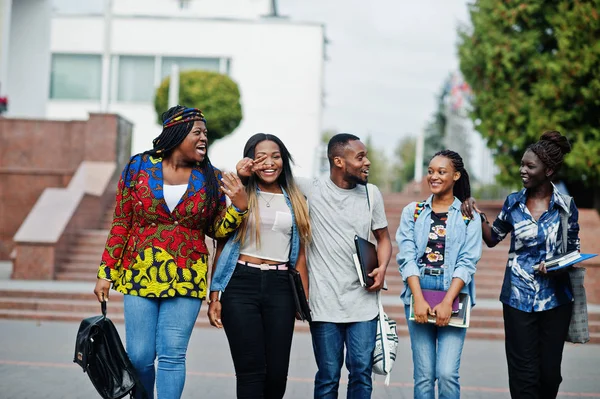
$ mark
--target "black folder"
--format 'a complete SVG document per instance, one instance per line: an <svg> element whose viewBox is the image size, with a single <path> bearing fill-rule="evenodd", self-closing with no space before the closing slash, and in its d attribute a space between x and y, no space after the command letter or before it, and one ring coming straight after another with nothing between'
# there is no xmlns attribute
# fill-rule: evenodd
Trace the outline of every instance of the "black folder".
<svg viewBox="0 0 600 399"><path fill-rule="evenodd" d="M355 235L354 239L356 248L357 255L359 262L362 275L362 280L365 284L367 288L374 284L374 279L368 276L374 269L378 268L377 250L375 245L367 240Z"/></svg>
<svg viewBox="0 0 600 399"><path fill-rule="evenodd" d="M304 290L301 277L299 272L294 268L289 268L289 274L290 284L292 289L292 293L296 307L296 310L300 317L302 321L307 321L311 323L312 319L305 291Z"/></svg>

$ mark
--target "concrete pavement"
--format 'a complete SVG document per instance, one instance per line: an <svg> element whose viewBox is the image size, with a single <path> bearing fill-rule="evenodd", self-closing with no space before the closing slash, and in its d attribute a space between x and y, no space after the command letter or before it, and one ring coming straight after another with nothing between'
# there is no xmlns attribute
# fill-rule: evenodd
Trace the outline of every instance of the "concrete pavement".
<svg viewBox="0 0 600 399"><path fill-rule="evenodd" d="M75 336L79 323L0 320L2 339L0 346L0 397L4 399L85 399L98 397L87 376L72 362ZM189 347L187 369L187 380L183 398L235 398L235 377L226 339L222 330L210 329L195 329ZM502 341L466 340L462 359L461 374L462 397L467 399L484 398L496 399L509 398L506 366ZM565 350L563 365L563 379L560 398L583 397L600 399L600 345L574 345L568 344ZM313 358L310 333L295 333L286 399L312 399L312 385L316 367ZM373 399L394 398L412 398L412 367L410 345L408 337L401 337L398 351L399 359L394 367L390 387L384 387L382 377L376 377ZM344 399L346 386L342 383L339 397ZM122 338L124 338L124 326L118 325ZM343 371L343 379L347 380L347 372Z"/></svg>

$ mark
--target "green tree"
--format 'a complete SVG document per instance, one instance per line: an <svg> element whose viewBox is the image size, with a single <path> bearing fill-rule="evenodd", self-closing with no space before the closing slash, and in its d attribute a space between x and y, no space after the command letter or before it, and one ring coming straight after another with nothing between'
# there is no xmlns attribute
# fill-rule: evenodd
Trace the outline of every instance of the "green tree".
<svg viewBox="0 0 600 399"><path fill-rule="evenodd" d="M398 192L402 191L405 185L413 181L415 168L416 154L416 139L413 137L408 137L399 141L399 142L394 152L395 162L391 169L391 190L394 192Z"/></svg>
<svg viewBox="0 0 600 399"><path fill-rule="evenodd" d="M424 147L424 154L423 159L424 165L426 168L434 154L446 148L445 144L445 140L447 121L445 105L445 99L448 94L447 88L449 79L448 77L436 99L437 105L436 110L425 128Z"/></svg>
<svg viewBox="0 0 600 399"><path fill-rule="evenodd" d="M572 190L585 186L594 190L596 207L600 209L600 0L532 0L527 2L487 0L478 0L470 5L471 26L460 28L459 56L462 73L474 92L472 116L480 133L488 140L489 145L495 152L495 158L500 170L499 179L501 183L514 184L518 177L518 165L526 147L537 140L544 131L555 129L567 135L573 146L573 151L566 158L561 177L565 179ZM583 195L578 200L578 204L586 199Z"/></svg>
<svg viewBox="0 0 600 399"><path fill-rule="evenodd" d="M209 142L213 143L217 140L226 136L239 126L242 118L242 113L239 90L237 84L227 76L214 72L194 70L180 72L179 103L183 105L201 109L206 116L208 129L210 133L210 138ZM170 82L170 77L166 77L156 91L154 106L160 123L162 123L160 116L168 107L168 94Z"/></svg>
<svg viewBox="0 0 600 399"><path fill-rule="evenodd" d="M384 192L389 190L388 161L384 152L374 146L371 139L371 136L368 136L365 142L367 149L367 157L371 163L369 173L369 182L378 186L379 189Z"/></svg>

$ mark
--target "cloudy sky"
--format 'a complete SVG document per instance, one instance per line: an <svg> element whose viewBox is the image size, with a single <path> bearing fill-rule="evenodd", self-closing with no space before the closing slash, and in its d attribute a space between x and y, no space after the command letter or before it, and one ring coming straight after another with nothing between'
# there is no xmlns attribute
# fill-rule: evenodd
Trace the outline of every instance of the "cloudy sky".
<svg viewBox="0 0 600 399"><path fill-rule="evenodd" d="M323 128L354 133L363 138L370 134L376 146L387 150L390 155L400 139L409 135L417 135L435 110L435 98L447 76L458 69L458 61L456 56L457 26L469 19L465 0L278 0L279 13L292 19L300 21L321 22L326 26L328 60L325 65L325 105L323 121ZM102 0L52 0L56 8L73 10L102 10Z"/></svg>
<svg viewBox="0 0 600 399"><path fill-rule="evenodd" d="M419 133L435 109L435 97L449 73L458 69L456 50L458 24L468 21L467 0L338 0L279 0L279 14L289 15L292 19L323 22L326 26L326 35L330 42L327 49L329 59L326 63L325 74L326 107L324 111L324 129L352 132L360 136L371 135L376 146L391 152L400 138Z"/></svg>

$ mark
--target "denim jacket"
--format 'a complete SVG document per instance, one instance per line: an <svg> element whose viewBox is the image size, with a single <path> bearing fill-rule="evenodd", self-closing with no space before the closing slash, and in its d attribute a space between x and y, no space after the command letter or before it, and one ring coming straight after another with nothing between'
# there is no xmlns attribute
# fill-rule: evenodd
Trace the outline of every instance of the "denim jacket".
<svg viewBox="0 0 600 399"><path fill-rule="evenodd" d="M215 272L211 279L210 291L224 291L230 280L235 269L240 253L240 242L235 240L240 231L238 230L235 234L229 238L222 251L217 261ZM294 213L291 201L286 191L282 189L287 204L291 212L292 218L292 226L291 247L289 261L290 267L295 267L299 255L300 247L300 241Z"/></svg>
<svg viewBox="0 0 600 399"><path fill-rule="evenodd" d="M482 240L481 219L477 213L467 224L460 211L461 201L455 198L453 204L449 207L446 234L444 260L445 258L444 289L448 290L453 278L460 278L466 284L460 292L470 294L472 305L475 305L475 286L473 277L482 252ZM416 203L412 202L403 209L400 224L396 236L399 252L396 258L405 285L400 296L406 306L410 304L411 291L406 281L410 276L422 276L424 271L424 265L419 265L418 260L424 255L430 230L433 195L425 201L423 209L415 221L415 213Z"/></svg>

